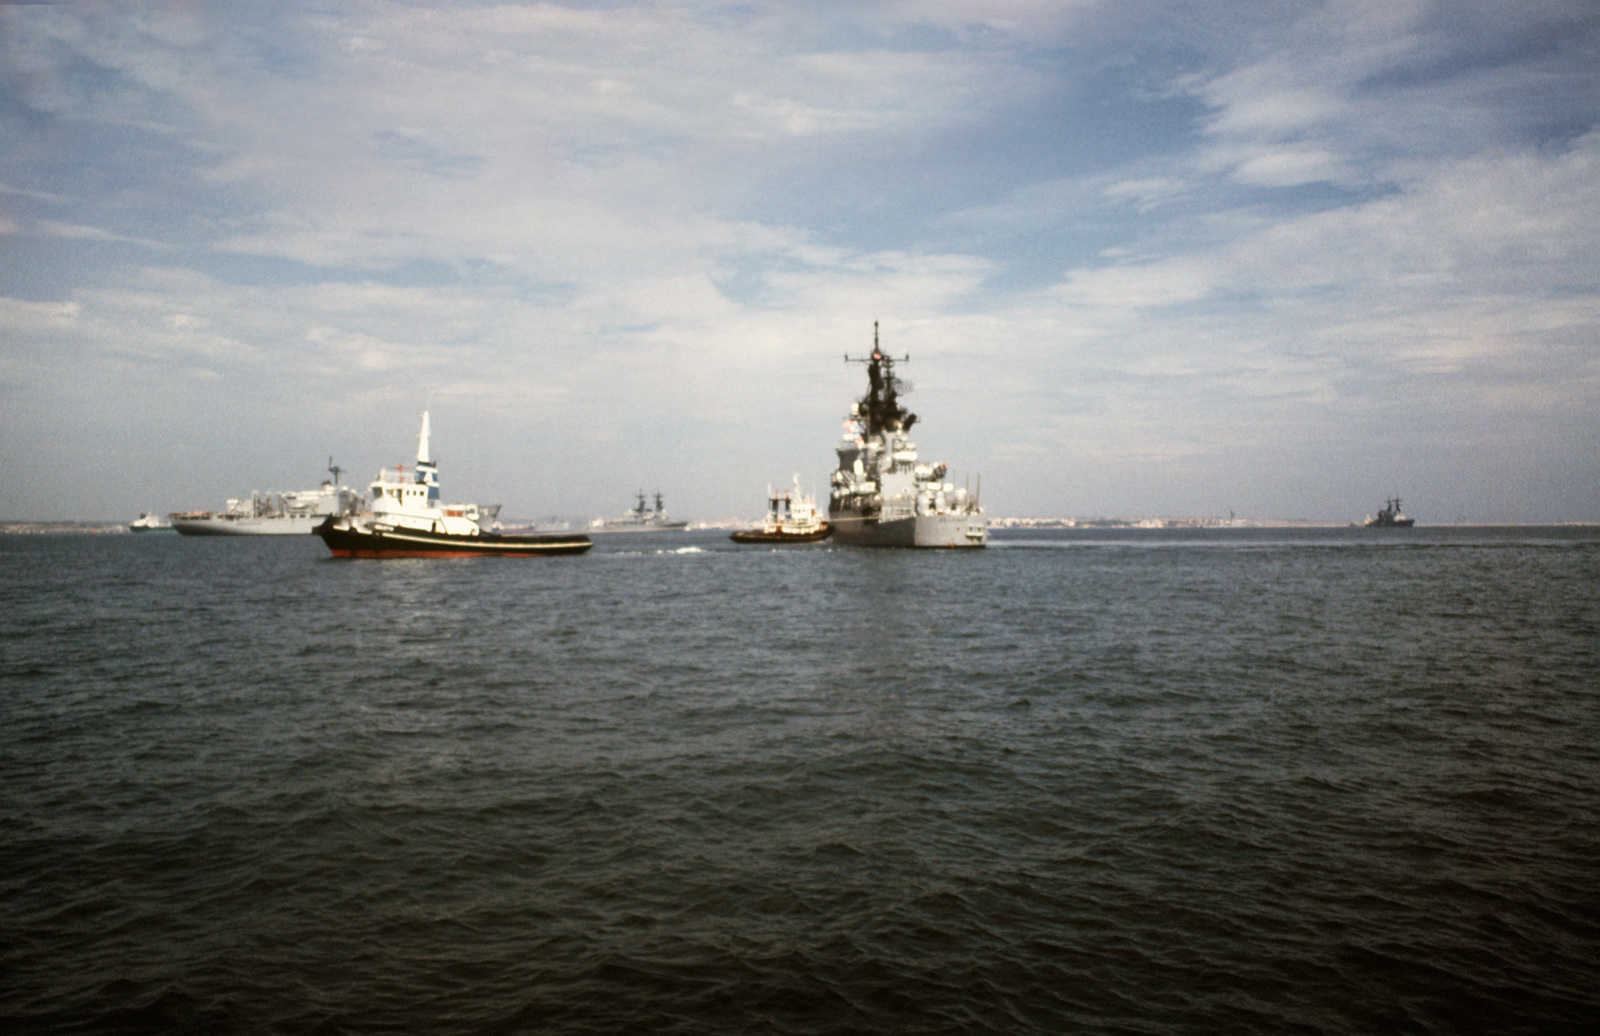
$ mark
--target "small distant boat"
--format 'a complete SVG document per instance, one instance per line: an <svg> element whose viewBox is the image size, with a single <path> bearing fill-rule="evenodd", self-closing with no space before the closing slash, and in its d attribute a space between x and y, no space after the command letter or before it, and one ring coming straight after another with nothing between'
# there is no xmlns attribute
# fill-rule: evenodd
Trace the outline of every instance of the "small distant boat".
<svg viewBox="0 0 1600 1036"><path fill-rule="evenodd" d="M821 541L832 533L831 525L819 517L813 496L800 494L798 474L794 474L793 491L785 490L775 491L768 485L768 512L761 528L737 531L729 536L736 543L798 543Z"/></svg>
<svg viewBox="0 0 1600 1036"><path fill-rule="evenodd" d="M1414 525L1414 519L1406 516L1401 510L1401 498L1395 497L1386 500L1386 506L1375 516L1368 516L1364 523L1365 527L1410 527Z"/></svg>
<svg viewBox="0 0 1600 1036"><path fill-rule="evenodd" d="M370 487L372 498L371 513L328 516L315 529L335 557L361 558L507 556L542 556L583 553L594 545L586 536L558 535L508 535L493 531L499 506L483 507L473 504L439 504L437 467L431 459L429 414L423 413L416 464L408 476L402 469L381 471Z"/></svg>
<svg viewBox="0 0 1600 1036"><path fill-rule="evenodd" d="M129 531L135 533L160 533L176 531L171 522L153 513L141 513L139 518L129 523Z"/></svg>

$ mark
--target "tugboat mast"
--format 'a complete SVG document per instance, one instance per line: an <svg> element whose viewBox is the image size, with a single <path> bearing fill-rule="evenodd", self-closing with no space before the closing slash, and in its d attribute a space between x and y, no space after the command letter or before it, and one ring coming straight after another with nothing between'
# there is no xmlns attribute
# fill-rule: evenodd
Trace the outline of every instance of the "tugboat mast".
<svg viewBox="0 0 1600 1036"><path fill-rule="evenodd" d="M422 420L416 462L416 482L426 487L426 497L430 504L436 504L439 498L438 468L431 458L431 438L430 415L428 411L424 411L421 416Z"/></svg>

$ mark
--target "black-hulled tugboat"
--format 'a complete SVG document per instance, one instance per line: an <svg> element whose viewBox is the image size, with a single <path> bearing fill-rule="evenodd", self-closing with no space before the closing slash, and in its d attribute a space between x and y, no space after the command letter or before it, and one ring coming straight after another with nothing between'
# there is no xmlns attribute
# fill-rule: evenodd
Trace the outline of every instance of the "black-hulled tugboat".
<svg viewBox="0 0 1600 1036"><path fill-rule="evenodd" d="M559 535L502 535L490 530L499 507L481 508L473 504L440 504L437 467L431 460L429 415L424 411L415 466L411 471L383 469L371 485L371 512L357 515L330 516L314 529L336 557L380 558L401 557L535 556L582 553L593 546L587 536Z"/></svg>
<svg viewBox="0 0 1600 1036"><path fill-rule="evenodd" d="M1406 516L1401 510L1401 498L1394 497L1386 500L1386 506L1375 516L1368 516L1364 523L1365 527L1413 527L1414 519Z"/></svg>
<svg viewBox="0 0 1600 1036"><path fill-rule="evenodd" d="M793 491L768 489L768 512L761 528L736 531L729 536L734 542L759 544L816 542L827 538L832 531L828 522L822 520L817 511L814 497L800 493L799 476L794 474Z"/></svg>
<svg viewBox="0 0 1600 1036"><path fill-rule="evenodd" d="M908 433L917 419L897 399L904 387L894 374L894 359L880 352L876 322L872 355L855 361L867 365L870 391L852 407L841 442L837 445L838 467L832 477L829 517L835 541L854 545L935 548L985 547L987 538L987 519L974 494L945 481L946 465L921 463Z"/></svg>

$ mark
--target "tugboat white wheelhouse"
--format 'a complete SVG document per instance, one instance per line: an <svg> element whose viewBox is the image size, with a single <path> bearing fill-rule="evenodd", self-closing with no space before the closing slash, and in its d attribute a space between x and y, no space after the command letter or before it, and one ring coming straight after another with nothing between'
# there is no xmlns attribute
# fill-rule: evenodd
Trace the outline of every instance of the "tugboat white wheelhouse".
<svg viewBox="0 0 1600 1036"><path fill-rule="evenodd" d="M976 495L945 481L947 465L921 463L908 433L918 418L898 402L904 387L894 374L894 359L881 353L875 321L873 354L866 359L844 359L866 365L870 391L851 407L837 451L838 459L829 506L829 521L837 542L855 545L940 548L984 547L987 539L987 521Z"/></svg>
<svg viewBox="0 0 1600 1036"><path fill-rule="evenodd" d="M384 468L371 485L371 513L329 517L314 529L336 557L378 558L387 557L461 557L482 555L531 556L583 553L593 545L587 536L557 535L502 535L492 531L499 505L483 508L473 504L441 504L436 464L431 459L429 414L423 413L416 464L408 477L401 469L393 473Z"/></svg>

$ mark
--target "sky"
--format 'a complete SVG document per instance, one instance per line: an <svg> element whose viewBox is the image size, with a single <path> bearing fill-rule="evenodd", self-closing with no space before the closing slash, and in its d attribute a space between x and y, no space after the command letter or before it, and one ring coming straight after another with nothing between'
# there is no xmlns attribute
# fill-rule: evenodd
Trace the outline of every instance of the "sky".
<svg viewBox="0 0 1600 1036"><path fill-rule="evenodd" d="M0 502L0 520L101 520L220 506L228 496L314 487L332 457L354 485L412 457L425 408L446 498L503 504L505 517L619 515L643 488L681 519L759 517L767 488L793 476L825 497L843 417L863 391L874 323L908 383L922 459L945 462L995 516L1220 516L1352 522L1398 493L1419 522L1600 521L1600 15L1592 0L1186 0L778 0L511 4L280 0L274 3L116 2L0 6Z"/></svg>

